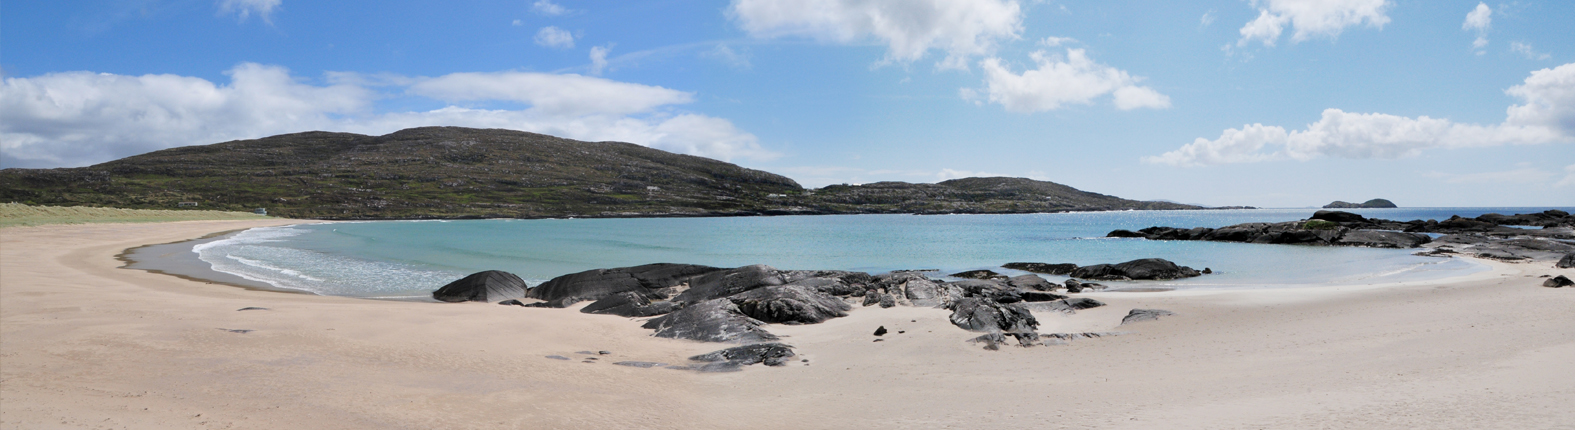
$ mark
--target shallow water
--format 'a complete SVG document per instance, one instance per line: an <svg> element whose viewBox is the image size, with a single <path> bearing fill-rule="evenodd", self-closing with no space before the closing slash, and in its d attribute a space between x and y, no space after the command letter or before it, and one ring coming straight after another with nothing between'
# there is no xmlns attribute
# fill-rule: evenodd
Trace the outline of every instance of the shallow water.
<svg viewBox="0 0 1575 430"><path fill-rule="evenodd" d="M1113 287L1129 286L1181 288L1253 288L1317 284L1373 283L1440 278L1482 271L1483 266L1463 260L1412 256L1412 250L1396 250L1103 238L1108 231L1152 226L1217 227L1246 222L1272 222L1305 219L1316 210L1311 208L1207 211L1144 211L1001 215L877 215L692 218L495 220L355 222L259 228L193 247L200 259L219 271L289 289L327 295L387 298L425 297L439 286L475 271L495 269L516 273L533 285L557 276L590 269L668 262L731 267L761 263L784 269L841 269L877 273L900 269L938 269L945 273L984 268L1010 273L997 266L1013 261L1090 264L1156 257L1200 269L1210 267L1216 274L1186 280L1110 283ZM1353 210L1369 217L1402 220L1538 212L1549 208L1404 208Z"/></svg>

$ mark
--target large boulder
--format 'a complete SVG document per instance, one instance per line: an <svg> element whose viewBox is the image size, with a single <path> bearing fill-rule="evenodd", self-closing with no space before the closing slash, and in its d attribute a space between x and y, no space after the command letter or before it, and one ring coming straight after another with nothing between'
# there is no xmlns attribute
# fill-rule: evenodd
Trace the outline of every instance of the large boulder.
<svg viewBox="0 0 1575 430"><path fill-rule="evenodd" d="M446 302L463 302L467 301L494 302L524 298L526 293L527 284L519 277L509 272L489 270L472 274L443 286L432 293L434 299Z"/></svg>
<svg viewBox="0 0 1575 430"><path fill-rule="evenodd" d="M1425 234L1388 231L1360 230L1348 231L1336 241L1335 245L1350 246L1358 246L1380 248L1414 248L1430 242L1431 238Z"/></svg>
<svg viewBox="0 0 1575 430"><path fill-rule="evenodd" d="M761 287L727 298L735 304L741 313L752 318L769 323L800 324L815 324L833 318L846 316L851 306L839 299L800 285Z"/></svg>
<svg viewBox="0 0 1575 430"><path fill-rule="evenodd" d="M1329 221L1339 223L1349 223L1364 222L1368 219L1358 214L1341 211L1318 210L1308 219Z"/></svg>
<svg viewBox="0 0 1575 430"><path fill-rule="evenodd" d="M896 272L877 276L874 285L876 292L884 291L893 297L894 302L905 302L914 306L924 306L928 307L939 306L948 302L961 295L956 295L943 285L919 273L911 272Z"/></svg>
<svg viewBox="0 0 1575 430"><path fill-rule="evenodd" d="M971 270L952 274L948 276L959 278L968 279L995 280L1007 280L1006 276L1000 274L990 270Z"/></svg>
<svg viewBox="0 0 1575 430"><path fill-rule="evenodd" d="M677 303L666 301L653 302L640 292L632 291L626 291L607 296L592 303L580 310L584 313L617 315L627 317L645 317L665 314L676 310L680 307Z"/></svg>
<svg viewBox="0 0 1575 430"><path fill-rule="evenodd" d="M688 305L671 313L650 320L641 327L656 330L655 337L695 340L709 342L754 343L775 340L779 338L763 329L764 322L745 316L734 303L727 299L721 298Z"/></svg>
<svg viewBox="0 0 1575 430"><path fill-rule="evenodd" d="M1563 256L1555 265L1556 268L1575 268L1575 253L1571 253Z"/></svg>
<svg viewBox="0 0 1575 430"><path fill-rule="evenodd" d="M1076 269L1078 265L1067 263L1056 264L1046 263L1022 262L1005 263L1002 267L1008 269L1019 270L1036 273L1055 275L1064 275Z"/></svg>
<svg viewBox="0 0 1575 430"><path fill-rule="evenodd" d="M1134 260L1117 264L1100 264L1080 267L1072 272L1069 276L1082 279L1107 280L1164 280L1200 276L1201 273L1189 267L1179 266L1168 260L1156 258Z"/></svg>
<svg viewBox="0 0 1575 430"><path fill-rule="evenodd" d="M1039 324L1037 320L1027 308L1020 304L1003 304L987 298L967 297L952 303L949 309L953 311L949 320L956 326L970 331L998 333L1033 333Z"/></svg>
<svg viewBox="0 0 1575 430"><path fill-rule="evenodd" d="M696 303L731 296L761 287L783 285L787 283L782 273L776 269L766 265L752 265L738 268L715 271L690 279L690 288L674 297L674 301L686 303Z"/></svg>
<svg viewBox="0 0 1575 430"><path fill-rule="evenodd" d="M1037 275L1029 274L1008 278L1008 284L1018 289L1036 291L1050 291L1058 286Z"/></svg>
<svg viewBox="0 0 1575 430"><path fill-rule="evenodd" d="M560 276L529 290L528 297L544 300L552 307L566 307L580 301L601 299L612 294L629 291L638 292L648 297L665 297L671 294L673 288L696 276L723 270L715 267L682 264L659 263L638 266L608 269L598 269Z"/></svg>

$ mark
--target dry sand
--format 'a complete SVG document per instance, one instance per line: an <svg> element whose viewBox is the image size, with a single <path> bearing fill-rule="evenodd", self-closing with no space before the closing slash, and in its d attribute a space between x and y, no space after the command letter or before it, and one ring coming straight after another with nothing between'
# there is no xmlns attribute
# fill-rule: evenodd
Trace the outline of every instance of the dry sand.
<svg viewBox="0 0 1575 430"><path fill-rule="evenodd" d="M248 290L121 268L114 255L134 246L196 238L205 234L287 221L206 221L0 228L0 428L419 428L784 428L1516 428L1575 428L1575 290L1538 287L1551 264L1492 264L1493 270L1451 280L1397 285L1246 291L1089 294L1110 305L1065 316L1039 312L1043 332L1125 331L1121 336L1073 341L1070 345L985 351L946 321L947 311L921 308L864 308L819 325L770 327L809 360L782 368L750 367L740 373L715 374L610 365L623 359L672 363L725 346L656 338L626 318L476 303L446 304L379 301ZM1178 316L1117 327L1131 308L1167 308ZM587 365L576 351L612 351ZM892 331L877 343L871 332L881 324ZM236 311L252 305L270 310Z"/></svg>

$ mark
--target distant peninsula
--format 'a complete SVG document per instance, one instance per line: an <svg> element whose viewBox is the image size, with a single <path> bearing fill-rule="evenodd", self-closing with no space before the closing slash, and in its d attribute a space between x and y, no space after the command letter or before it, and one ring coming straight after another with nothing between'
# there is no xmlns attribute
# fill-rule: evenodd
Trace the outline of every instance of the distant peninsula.
<svg viewBox="0 0 1575 430"><path fill-rule="evenodd" d="M1342 201L1335 201L1322 207L1325 209L1340 209L1363 208L1397 208L1398 206L1391 201L1386 199L1372 199L1361 203L1353 203Z"/></svg>
<svg viewBox="0 0 1575 430"><path fill-rule="evenodd" d="M198 146L171 148L82 168L0 169L0 201L43 205L162 209L250 210L264 207L271 215L307 219L420 219L705 216L904 213L924 214L1019 213L1127 210L1207 209L1199 206L1160 201L1139 201L1083 191L1057 183L1020 178L965 178L934 183L882 182L806 189L788 177L702 157L682 155L622 142L585 142L520 131L423 126L379 136L326 132L308 132Z"/></svg>

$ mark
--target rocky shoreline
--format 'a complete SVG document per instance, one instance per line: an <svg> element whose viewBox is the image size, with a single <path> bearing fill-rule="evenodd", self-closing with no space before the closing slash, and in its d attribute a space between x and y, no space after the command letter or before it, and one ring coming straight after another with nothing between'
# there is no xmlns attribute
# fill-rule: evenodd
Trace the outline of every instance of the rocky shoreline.
<svg viewBox="0 0 1575 430"><path fill-rule="evenodd" d="M1040 333L1035 311L1067 315L1106 304L1095 299L1069 295L1106 289L1098 281L1167 280L1212 274L1210 267L1198 270L1155 257L1111 264L1078 265L1065 263L1011 262L1000 267L1030 273L1012 277L989 270L973 270L941 276L935 271L897 271L881 274L834 270L782 270L763 265L726 268L670 263L592 270L560 276L533 287L514 274L500 271L478 272L437 289L431 296L442 302L484 302L526 307L564 309L587 302L579 312L645 319L642 326L656 337L743 345L689 358L696 364L684 365L631 361L623 365L717 372L734 371L751 364L786 365L794 355L793 348L768 330L771 325L815 324L846 316L856 307L929 307L950 310L949 322L955 327L981 335L968 340L992 351L1011 341L1022 347L1063 344L1070 340L1114 336L1120 332L1080 333ZM1398 221L1370 219L1349 212L1319 211L1307 220L1276 223L1247 223L1218 228L1150 227L1136 231L1114 230L1107 237L1159 240L1198 240L1247 243L1394 248L1430 248L1418 255L1449 257L1457 253L1506 261L1554 261L1557 267L1575 267L1575 216L1551 209L1541 213L1509 216L1490 214L1468 219ZM1131 309L1121 324L1155 320L1175 314L1163 309ZM1570 283L1563 278L1547 280L1547 286L1558 288ZM889 333L883 325L874 330L874 343ZM1051 282L1039 274L1069 277L1062 283ZM1537 231L1509 226L1540 225Z"/></svg>
<svg viewBox="0 0 1575 430"><path fill-rule="evenodd" d="M862 272L827 270L781 270L765 265L728 268L666 263L596 270L564 275L531 288L515 274L499 271L478 272L435 290L432 298L446 302L486 302L536 308L565 308L589 301L579 312L648 319L642 325L657 337L745 345L691 358L704 364L677 367L654 362L651 366L707 371L730 371L749 364L783 365L795 353L767 328L772 324L815 324L844 316L856 306L889 308L899 306L933 307L952 311L949 319L955 327L983 334L971 340L993 350L1010 338L1022 346L1065 344L1065 340L1107 336L1115 333L1039 333L1034 311L1067 315L1106 304L1091 298L1067 295L1105 289L1104 285L1078 280L1155 280L1193 277L1208 273L1153 257L1121 263L1078 266L1070 264L1008 263L1002 267L1038 273L1072 276L1060 285L1033 273L1010 277L985 269L932 277L925 271L899 271L877 275ZM1171 313L1161 310L1133 310L1128 322L1152 320ZM882 326L875 331L878 343L886 331Z"/></svg>

